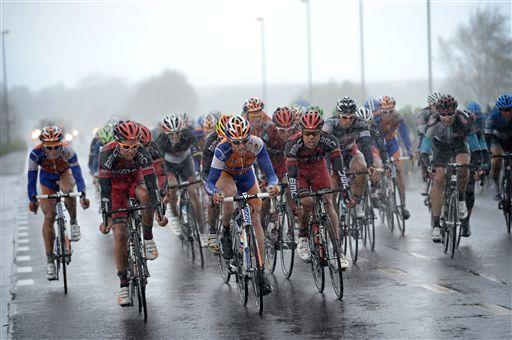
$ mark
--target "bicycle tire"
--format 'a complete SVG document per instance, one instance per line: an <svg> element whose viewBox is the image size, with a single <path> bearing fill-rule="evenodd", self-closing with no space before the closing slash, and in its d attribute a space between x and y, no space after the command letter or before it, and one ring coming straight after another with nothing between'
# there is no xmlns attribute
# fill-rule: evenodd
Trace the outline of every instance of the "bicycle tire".
<svg viewBox="0 0 512 340"><path fill-rule="evenodd" d="M265 266L266 270L270 273L274 273L277 261L277 250L276 248L279 244L279 225L278 212L277 207L274 213L269 213L265 216L264 229L266 229L265 236ZM268 226L273 220L274 226L272 230L268 230Z"/></svg>
<svg viewBox="0 0 512 340"><path fill-rule="evenodd" d="M198 255L200 260L201 268L204 268L204 256L199 231L199 227L194 209L192 204L189 202L187 207L189 216L189 224L191 228L192 234L192 240L190 240L192 243L192 248L194 248L194 244L196 246ZM195 258L194 257L193 262L195 262Z"/></svg>
<svg viewBox="0 0 512 340"><path fill-rule="evenodd" d="M325 278L324 267L322 261L321 251L318 242L314 242L320 236L314 232L314 223L310 221L308 237L308 241L310 246L311 258L311 268L315 285L317 288L318 292L323 293L325 286Z"/></svg>
<svg viewBox="0 0 512 340"><path fill-rule="evenodd" d="M255 299L259 314L262 315L263 311L264 304L263 299L264 298L263 291L263 271L264 265L262 256L259 255L256 236L253 227L250 227L250 231L247 235L249 236L249 241L248 243L250 248L249 250L251 266L251 279L253 291Z"/></svg>
<svg viewBox="0 0 512 340"><path fill-rule="evenodd" d="M512 190L511 186L510 181L507 177L507 170L502 177L501 190L502 191L501 196L501 203L506 225L507 231L509 234L511 231L512 208L512 201L511 203L512 195Z"/></svg>
<svg viewBox="0 0 512 340"><path fill-rule="evenodd" d="M236 274L236 278L237 288L242 305L246 307L248 300L248 278L245 274L244 267L243 269L244 263L243 258L244 254L243 253L243 249L240 249L240 244L242 235L237 231L239 230L234 230L233 236L237 236L232 238L233 242L235 264L237 269Z"/></svg>
<svg viewBox="0 0 512 340"><path fill-rule="evenodd" d="M375 214L374 207L371 196L370 196L368 192L367 197L368 201L368 207L367 205L368 210L366 214L367 226L367 232L369 244L372 251L374 250L375 246Z"/></svg>
<svg viewBox="0 0 512 340"><path fill-rule="evenodd" d="M349 247L352 261L355 265L357 263L360 231L360 224L361 220L358 219L355 215L355 211L353 208L350 214L349 233Z"/></svg>
<svg viewBox="0 0 512 340"><path fill-rule="evenodd" d="M450 200L449 213L449 223L448 227L449 241L449 246L451 257L452 259L454 256L456 247L457 235L457 226L459 222L458 211L458 195L457 191L454 191L451 196Z"/></svg>
<svg viewBox="0 0 512 340"><path fill-rule="evenodd" d="M330 216L325 216L323 223L326 238L324 246L327 257L327 261L332 285L338 300L341 300L343 296L343 280L341 264L340 259L340 250L336 235L335 236L334 227L329 217Z"/></svg>
<svg viewBox="0 0 512 340"><path fill-rule="evenodd" d="M403 202L401 189L396 178L394 178L393 181L394 193L393 197L394 201L394 213L396 220L398 229L399 229L401 236L404 236L405 232L405 220L403 216L403 212L404 204Z"/></svg>
<svg viewBox="0 0 512 340"><path fill-rule="evenodd" d="M217 231L217 243L219 246L218 261L220 273L224 283L228 283L230 281L231 275L232 274L230 260L226 260L224 257L222 250L221 244L221 240L223 233L222 226L222 222L220 218L217 221L216 229Z"/></svg>
<svg viewBox="0 0 512 340"><path fill-rule="evenodd" d="M59 258L62 265L62 274L63 279L64 293L67 294L68 292L67 274L66 253L65 230L65 225L63 220L59 219L57 222L59 231L59 236L58 234L59 242Z"/></svg>
<svg viewBox="0 0 512 340"><path fill-rule="evenodd" d="M294 265L295 247L296 249L295 240L295 234L294 230L295 224L295 219L290 207L286 204L282 213L282 217L280 225L280 242L281 246L280 249L281 265L282 271L286 279L290 278L292 274Z"/></svg>

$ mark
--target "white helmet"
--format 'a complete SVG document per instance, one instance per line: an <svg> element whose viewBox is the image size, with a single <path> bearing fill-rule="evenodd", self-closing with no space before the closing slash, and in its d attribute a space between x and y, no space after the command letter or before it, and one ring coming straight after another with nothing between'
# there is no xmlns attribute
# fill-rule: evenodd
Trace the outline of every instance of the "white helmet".
<svg viewBox="0 0 512 340"><path fill-rule="evenodd" d="M428 105L432 105L436 103L439 98L441 97L441 93L437 92L433 92L429 94L427 98Z"/></svg>
<svg viewBox="0 0 512 340"><path fill-rule="evenodd" d="M356 116L361 119L370 122L372 119L373 121L373 115L371 111L368 108L364 107L359 107L356 111Z"/></svg>
<svg viewBox="0 0 512 340"><path fill-rule="evenodd" d="M182 120L178 114L170 114L166 116L165 116L162 121L162 129L166 132L175 132L179 131L183 128L183 124Z"/></svg>

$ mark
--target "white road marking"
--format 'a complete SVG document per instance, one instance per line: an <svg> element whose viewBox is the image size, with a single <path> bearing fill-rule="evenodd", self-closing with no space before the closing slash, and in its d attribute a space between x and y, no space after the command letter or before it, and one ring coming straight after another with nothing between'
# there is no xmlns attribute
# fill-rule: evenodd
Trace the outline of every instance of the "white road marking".
<svg viewBox="0 0 512 340"><path fill-rule="evenodd" d="M18 280L16 284L18 286L25 286L32 285L34 284L34 280L32 279L26 279L24 280Z"/></svg>
<svg viewBox="0 0 512 340"><path fill-rule="evenodd" d="M28 226L18 226L18 231L23 231L28 230Z"/></svg>
<svg viewBox="0 0 512 340"><path fill-rule="evenodd" d="M386 274L394 276L399 275L406 275L407 273L401 270L394 268L382 268L378 270Z"/></svg>
<svg viewBox="0 0 512 340"><path fill-rule="evenodd" d="M28 220L24 220L22 221L17 221L17 225L20 226L27 226L28 224Z"/></svg>
<svg viewBox="0 0 512 340"><path fill-rule="evenodd" d="M24 255L20 256L17 256L16 258L16 262L19 262L30 261L31 257L28 255Z"/></svg>
<svg viewBox="0 0 512 340"><path fill-rule="evenodd" d="M28 239L17 239L17 241L16 241L18 244L27 243L29 242Z"/></svg>
<svg viewBox="0 0 512 340"><path fill-rule="evenodd" d="M442 294L447 294L456 293L456 291L446 287L435 284L423 284L420 286L431 291Z"/></svg>
<svg viewBox="0 0 512 340"><path fill-rule="evenodd" d="M413 252L409 252L409 254L415 257L427 260L432 260L432 258Z"/></svg>
<svg viewBox="0 0 512 340"><path fill-rule="evenodd" d="M478 304L477 306L483 309L496 315L501 315L505 316L512 315L512 310L508 308L499 305L491 304Z"/></svg>
<svg viewBox="0 0 512 340"><path fill-rule="evenodd" d="M26 267L17 267L17 273L28 273L32 272L32 267L28 266Z"/></svg>
<svg viewBox="0 0 512 340"><path fill-rule="evenodd" d="M25 247L17 247L17 252L29 251L31 249L27 246Z"/></svg>
<svg viewBox="0 0 512 340"><path fill-rule="evenodd" d="M18 232L17 235L19 237L28 237L28 232Z"/></svg>

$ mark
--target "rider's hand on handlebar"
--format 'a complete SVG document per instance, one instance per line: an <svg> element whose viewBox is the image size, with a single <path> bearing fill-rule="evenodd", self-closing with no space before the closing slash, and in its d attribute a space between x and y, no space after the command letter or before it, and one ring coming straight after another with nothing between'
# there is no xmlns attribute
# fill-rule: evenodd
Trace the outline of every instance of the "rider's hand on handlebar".
<svg viewBox="0 0 512 340"><path fill-rule="evenodd" d="M219 203L223 202L224 198L224 196L222 192L218 192L213 195L213 199L215 203L219 204Z"/></svg>
<svg viewBox="0 0 512 340"><path fill-rule="evenodd" d="M84 210L89 208L90 206L90 200L88 198L84 197L80 198L80 203L82 207Z"/></svg>
<svg viewBox="0 0 512 340"><path fill-rule="evenodd" d="M269 192L270 197L274 197L280 193L280 187L277 185L272 185L267 188L268 194Z"/></svg>
<svg viewBox="0 0 512 340"><path fill-rule="evenodd" d="M100 223L99 228L100 232L103 234L108 234L110 231L112 227L111 223L111 219L110 218L105 227L104 223Z"/></svg>
<svg viewBox="0 0 512 340"><path fill-rule="evenodd" d="M30 203L29 201L29 207L28 205L29 210L35 214L37 214L38 209L39 205L39 202L35 201L31 201Z"/></svg>

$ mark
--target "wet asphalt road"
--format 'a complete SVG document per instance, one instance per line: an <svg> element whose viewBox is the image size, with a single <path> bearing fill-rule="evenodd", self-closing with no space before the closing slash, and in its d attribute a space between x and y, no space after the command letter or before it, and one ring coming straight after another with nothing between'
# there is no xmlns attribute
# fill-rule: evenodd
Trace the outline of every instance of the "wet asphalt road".
<svg viewBox="0 0 512 340"><path fill-rule="evenodd" d="M168 228L154 227L160 257L149 264L151 276L147 290L149 318L146 326L134 307L121 308L115 303L118 281L112 256L112 235L102 236L97 229L100 219L94 204L89 211L78 211L83 238L75 246L69 274L69 294L64 296L62 282L45 280L45 261L41 232L42 216L26 213L24 176L17 181L3 181L3 191L12 189L16 212L15 259L9 332L15 338L239 338L259 337L290 338L300 337L325 338L353 337L362 338L510 338L512 334L512 269L511 260L512 238L505 230L503 217L489 197L478 196L472 221L473 236L463 240L453 260L443 253L440 245L430 242L428 213L417 190L408 191L408 204L413 217L407 222L405 238L391 232L377 220L376 251L362 250L357 265L351 265L344 275L345 292L343 301L337 301L328 279L324 294L318 294L308 265L297 259L291 280L284 279L279 267L271 278L275 291L266 298L264 315L259 317L252 295L247 308L241 306L236 286L222 282L215 257L207 253L205 269L187 259L175 234ZM2 257L2 274L10 270L12 259ZM12 241L2 228L2 247ZM2 213L2 227L6 221Z"/></svg>

